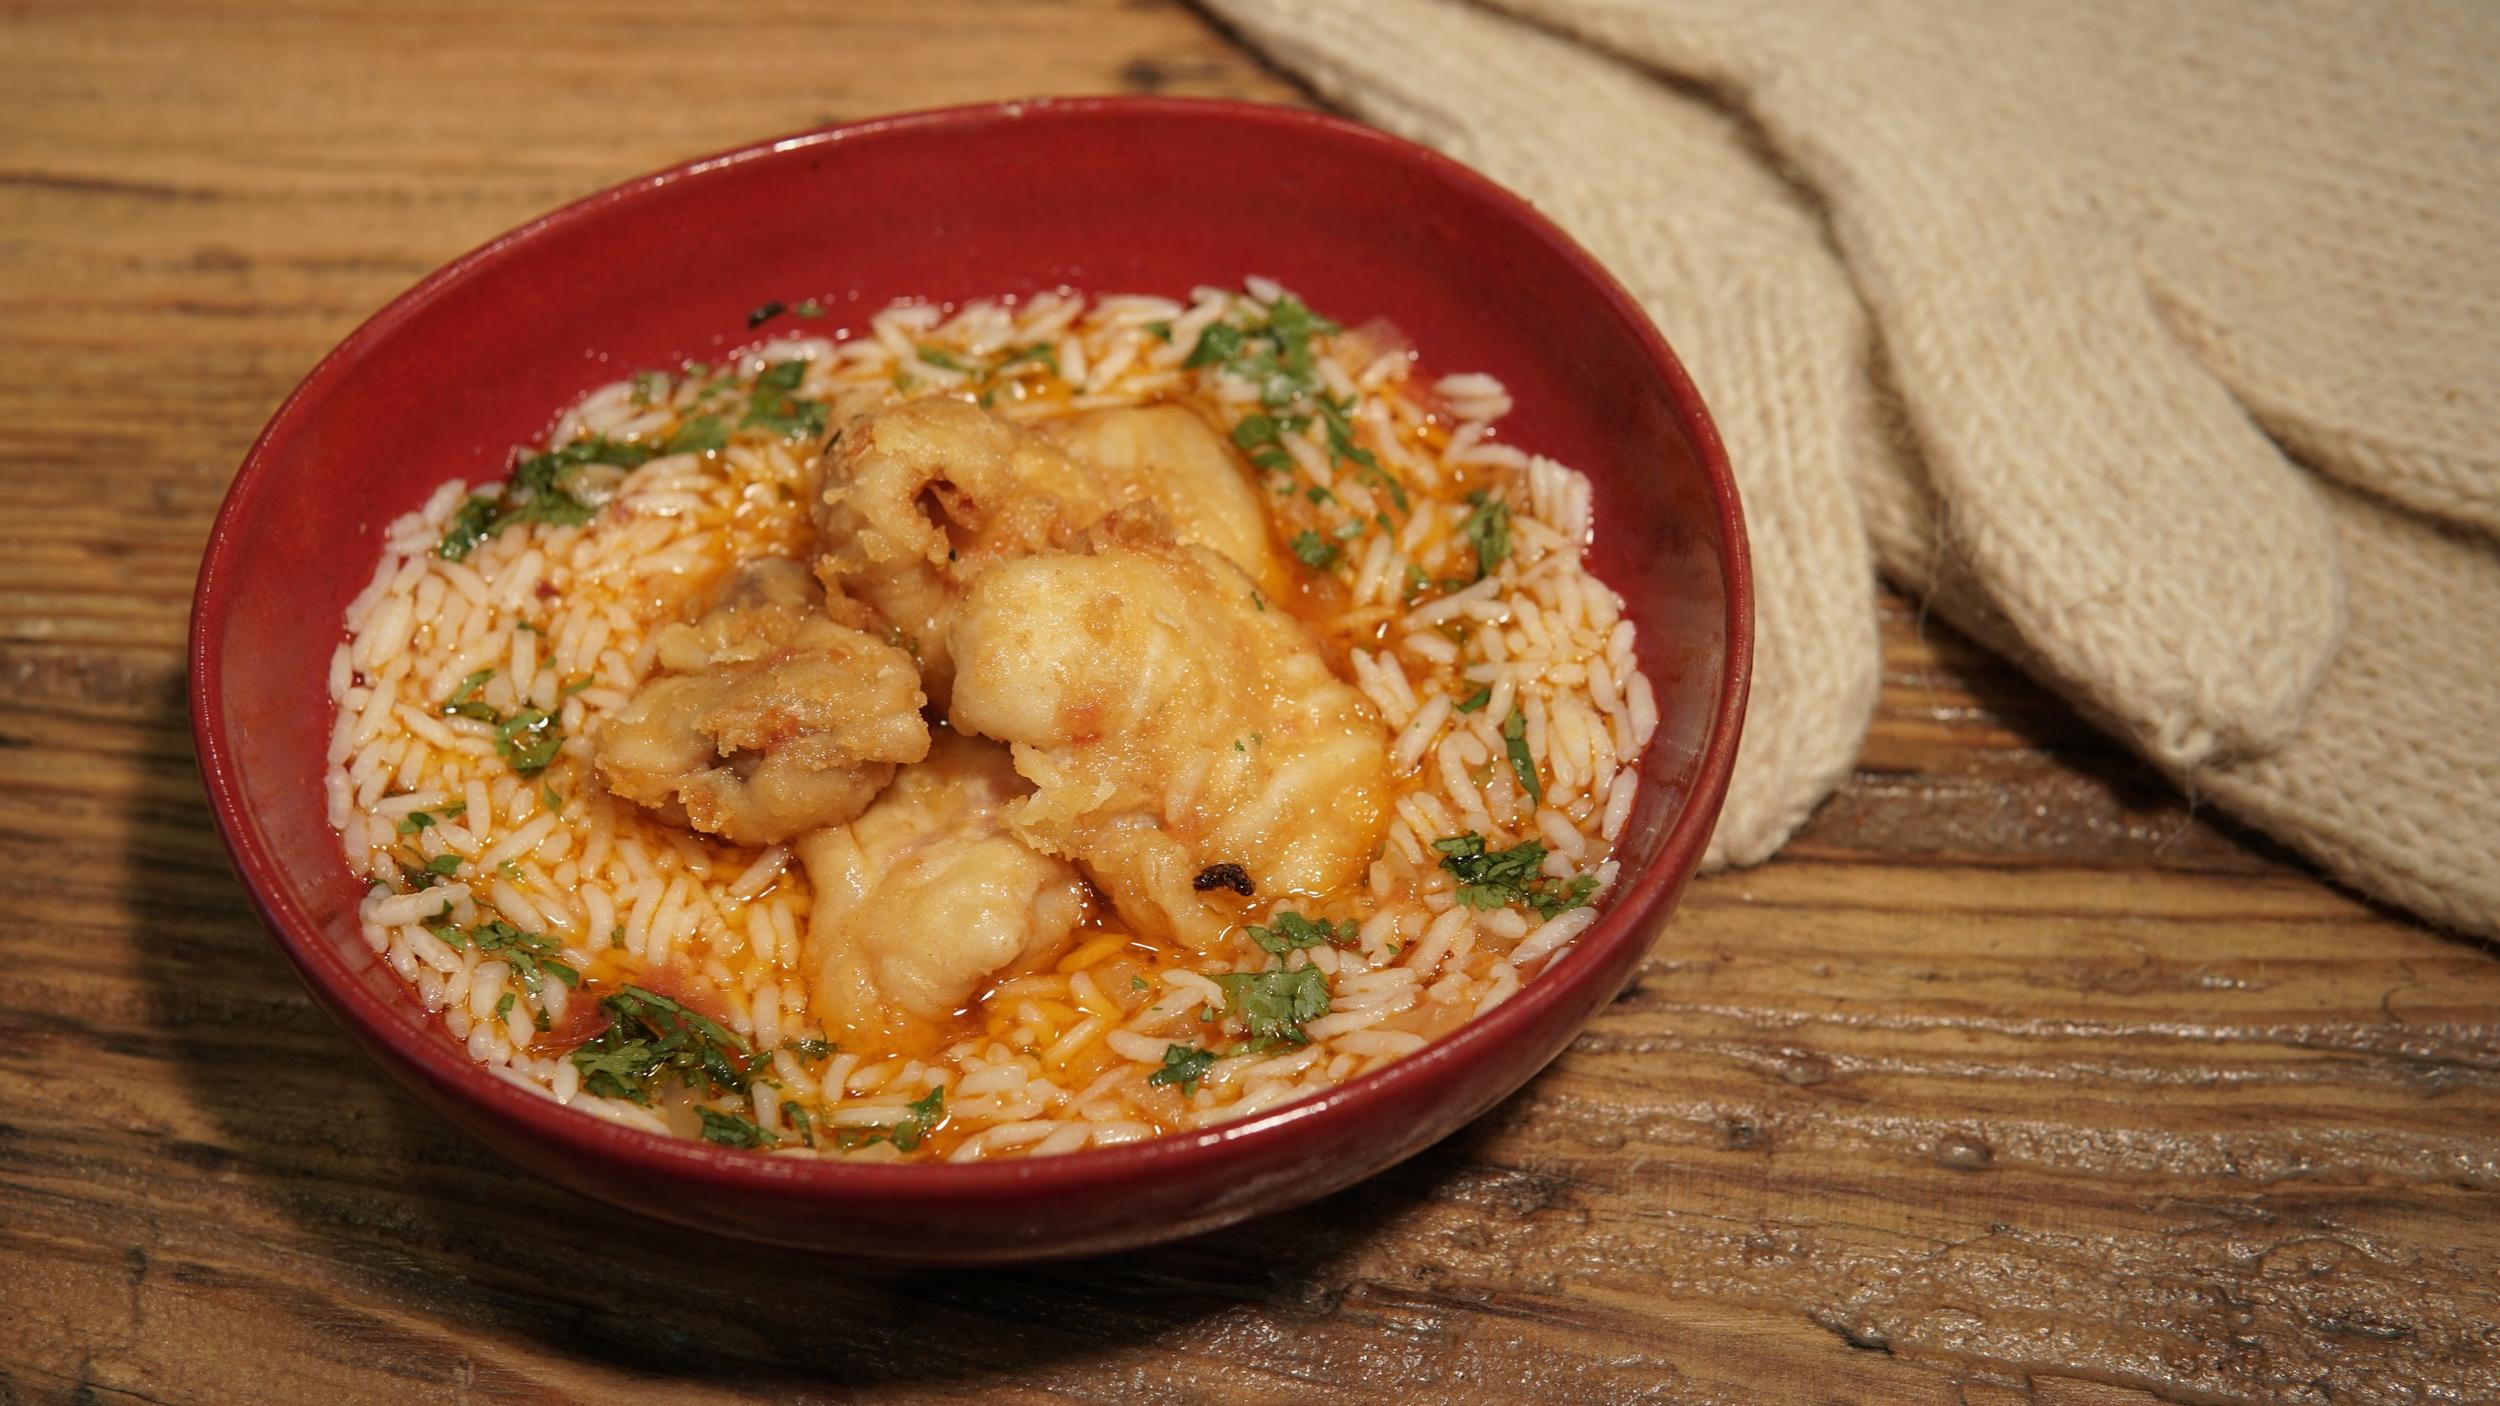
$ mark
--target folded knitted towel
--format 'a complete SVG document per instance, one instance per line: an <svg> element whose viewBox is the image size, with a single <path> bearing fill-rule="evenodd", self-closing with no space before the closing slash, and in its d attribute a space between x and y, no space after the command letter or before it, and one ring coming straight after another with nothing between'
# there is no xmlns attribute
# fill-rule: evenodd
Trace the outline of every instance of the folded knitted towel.
<svg viewBox="0 0 2500 1406"><path fill-rule="evenodd" d="M1873 567L2062 692L2196 794L2279 836L2354 886L2459 929L2500 933L2500 189L2500 7L2148 0L1503 0L1499 11L1458 0L1203 0L1248 40L1347 110L1467 161L1537 202L1622 277L1680 351L1719 421L1745 497L1760 592L1755 700L1712 862L1766 858L1849 770L1878 691Z"/></svg>

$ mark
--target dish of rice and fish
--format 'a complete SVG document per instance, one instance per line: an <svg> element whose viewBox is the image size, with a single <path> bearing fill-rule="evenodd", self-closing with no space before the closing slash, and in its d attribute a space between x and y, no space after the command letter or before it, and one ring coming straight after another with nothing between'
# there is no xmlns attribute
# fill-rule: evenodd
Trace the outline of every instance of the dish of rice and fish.
<svg viewBox="0 0 2500 1406"><path fill-rule="evenodd" d="M330 673L329 816L361 881L363 935L473 1058L508 1080L611 1122L779 1155L958 1161L1067 1152L1240 1120L1405 1057L1513 995L1596 919L1657 711L1617 596L1585 568L1591 495L1581 475L1496 436L1511 401L1489 376L1426 377L1394 328L1338 326L1270 282L1176 298L1066 294L886 308L859 335L775 337L717 364L646 371L588 393L494 485L451 482L388 527L372 582L350 605Z"/></svg>

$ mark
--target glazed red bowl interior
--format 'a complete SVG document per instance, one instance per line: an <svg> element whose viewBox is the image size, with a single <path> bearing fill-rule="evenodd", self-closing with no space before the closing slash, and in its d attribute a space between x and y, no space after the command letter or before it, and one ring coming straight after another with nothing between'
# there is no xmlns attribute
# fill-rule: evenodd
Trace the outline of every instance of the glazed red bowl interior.
<svg viewBox="0 0 2500 1406"><path fill-rule="evenodd" d="M1722 798L1744 707L1752 621L1739 503L1716 436L1688 379L1644 316L1586 254L1514 197L1450 161L1367 128L1295 109L1156 99L1084 99L957 109L819 131L689 164L589 197L461 258L388 306L321 363L279 411L241 468L213 530L194 603L192 703L200 766L241 879L306 984L385 1068L482 1140L561 1184L651 1215L761 1240L902 1260L998 1260L1089 1252L1169 1238L1314 1198L1421 1150L1521 1085L1620 989L1695 868ZM574 397L635 367L706 358L751 339L749 310L815 296L831 311L821 328L857 325L894 298L950 300L1055 288L1172 293L1272 276L1349 325L1384 316L1409 333L1430 370L1491 372L1518 402L1504 435L1587 472L1597 497L1594 567L1625 598L1663 717L1619 852L1626 872L1602 920L1516 998L1420 1054L1332 1091L1211 1132L1065 1156L972 1165L852 1165L761 1156L621 1129L502 1082L472 1063L359 937L354 881L324 816L325 676L346 604L371 575L385 525L448 477L491 478Z"/></svg>

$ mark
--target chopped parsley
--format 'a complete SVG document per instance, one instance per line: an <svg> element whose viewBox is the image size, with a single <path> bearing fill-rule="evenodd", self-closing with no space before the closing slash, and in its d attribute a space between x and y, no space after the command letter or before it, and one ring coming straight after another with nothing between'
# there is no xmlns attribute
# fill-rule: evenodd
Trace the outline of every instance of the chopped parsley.
<svg viewBox="0 0 2500 1406"><path fill-rule="evenodd" d="M888 1142L901 1152L913 1152L944 1120L944 1087L940 1086L907 1105L906 1115L895 1123L886 1125L828 1127L828 1132L839 1151L853 1151L881 1142Z"/></svg>
<svg viewBox="0 0 2500 1406"><path fill-rule="evenodd" d="M780 1111L806 1145L813 1147L816 1141L811 1118L805 1107L796 1101L786 1100L780 1104Z"/></svg>
<svg viewBox="0 0 2500 1406"><path fill-rule="evenodd" d="M437 823L437 818L433 814L422 811L414 811L401 818L394 826L396 833L404 836L418 834Z"/></svg>
<svg viewBox="0 0 2500 1406"><path fill-rule="evenodd" d="M1482 686L1477 691L1455 705L1455 711L1466 714L1482 711L1489 703L1491 692L1490 686Z"/></svg>
<svg viewBox="0 0 2500 1406"><path fill-rule="evenodd" d="M1358 928L1352 920L1346 920L1333 925L1326 919L1312 920L1294 912L1284 911L1274 915L1268 926L1250 926L1246 932L1258 946L1271 954L1282 956L1294 950L1326 945L1349 945L1355 941Z"/></svg>
<svg viewBox="0 0 2500 1406"><path fill-rule="evenodd" d="M831 1042L819 1037L802 1037L784 1041L782 1046L803 1062L815 1062L827 1059L835 1052L836 1046Z"/></svg>
<svg viewBox="0 0 2500 1406"><path fill-rule="evenodd" d="M816 298L809 298L796 305L791 311L795 316L804 319L819 319L825 316L825 309Z"/></svg>
<svg viewBox="0 0 2500 1406"><path fill-rule="evenodd" d="M705 1141L726 1146L745 1148L770 1148L778 1145L778 1139L769 1131L749 1119L739 1115L722 1113L708 1107L699 1106L696 1110L701 1121L701 1136Z"/></svg>
<svg viewBox="0 0 2500 1406"><path fill-rule="evenodd" d="M527 705L507 718L477 696L486 682L497 672L491 667L469 674L438 710L445 716L459 716L493 725L498 753L523 776L534 775L546 768L554 759L565 738L552 715ZM551 788L543 793L551 810L561 810ZM466 807L462 802L459 810L446 809L445 814L457 814ZM419 823L419 829L432 823L431 818Z"/></svg>
<svg viewBox="0 0 2500 1406"><path fill-rule="evenodd" d="M740 428L761 428L787 438L806 438L821 435L826 427L827 408L822 402L798 397L793 394L805 376L808 363L803 358L776 362L757 376ZM933 360L933 353L924 349L920 354L923 360Z"/></svg>
<svg viewBox="0 0 2500 1406"><path fill-rule="evenodd" d="M518 522L537 522L577 526L590 520L597 509L570 493L564 483L580 467L596 463L631 469L653 457L649 446L594 436L517 460L505 486L496 495L472 494L453 514L450 525L436 547L437 557L460 562L481 543Z"/></svg>
<svg viewBox="0 0 2500 1406"><path fill-rule="evenodd" d="M1148 1076L1148 1084L1156 1086L1177 1086L1182 1097L1193 1096L1200 1081L1219 1056L1211 1049L1191 1047L1175 1043L1167 1045L1162 1067Z"/></svg>
<svg viewBox="0 0 2500 1406"><path fill-rule="evenodd" d="M1293 554L1306 566L1315 571L1325 571L1335 564L1341 553L1337 545L1324 539L1316 531L1306 530L1296 536L1290 544Z"/></svg>
<svg viewBox="0 0 2500 1406"><path fill-rule="evenodd" d="M560 814L563 808L563 799L551 785L544 785L540 794L540 798L546 810L552 814Z"/></svg>
<svg viewBox="0 0 2500 1406"><path fill-rule="evenodd" d="M1216 979L1226 996L1227 1014L1242 1021L1254 1041L1285 1046L1299 1046L1309 1043L1301 1024L1328 1013L1331 993L1326 975L1314 966L1294 969L1220 975Z"/></svg>
<svg viewBox="0 0 2500 1406"><path fill-rule="evenodd" d="M533 998L542 990L545 979L551 976L570 988L580 985L580 972L558 957L562 946L551 937L518 929L499 917L465 932L450 923L431 924L428 929L456 951L474 947L481 957L505 961Z"/></svg>
<svg viewBox="0 0 2500 1406"><path fill-rule="evenodd" d="M1002 373L1030 362L1045 368L1054 376L1062 374L1054 346L1045 342L1036 342L1012 351L998 362L992 370L993 374Z"/></svg>
<svg viewBox="0 0 2500 1406"><path fill-rule="evenodd" d="M1308 427L1315 419L1321 424L1331 466L1352 463L1363 481L1387 493L1401 512L1410 506L1405 489L1354 436L1350 415L1353 402L1329 395L1318 373L1314 339L1336 333L1340 328L1290 295L1283 295L1245 324L1218 321L1207 326L1183 363L1184 370L1215 366L1253 386L1268 413L1249 416L1234 429L1234 442L1264 469L1288 469L1293 461L1282 449L1282 435Z"/></svg>
<svg viewBox="0 0 2500 1406"><path fill-rule="evenodd" d="M498 671L490 667L471 672L440 706L440 713L445 716L465 716L477 720L492 723L501 720L492 708L477 698L480 690Z"/></svg>
<svg viewBox="0 0 2500 1406"><path fill-rule="evenodd" d="M689 418L680 424L663 446L662 452L671 455L683 453L715 451L725 447L728 437L728 428L720 415L707 413Z"/></svg>
<svg viewBox="0 0 2500 1406"><path fill-rule="evenodd" d="M1525 740L1526 722L1523 714L1515 707L1503 724L1500 732L1505 742L1508 762L1521 787L1532 803L1541 802L1542 789L1537 767Z"/></svg>
<svg viewBox="0 0 2500 1406"><path fill-rule="evenodd" d="M756 327L785 311L787 304L777 300L772 300L759 305L747 315L747 326L751 329Z"/></svg>
<svg viewBox="0 0 2500 1406"><path fill-rule="evenodd" d="M1467 494L1467 501L1473 505L1471 512L1461 523L1460 533L1472 546L1477 559L1476 580L1484 580L1511 552L1511 511L1506 501L1481 489Z"/></svg>
<svg viewBox="0 0 2500 1406"><path fill-rule="evenodd" d="M602 998L601 1004L611 1017L609 1025L569 1056L583 1077L583 1087L594 1094L649 1105L651 1090L671 1078L700 1093L737 1090L768 1061L744 1037L676 1001L638 986L625 985Z"/></svg>
<svg viewBox="0 0 2500 1406"><path fill-rule="evenodd" d="M1165 319L1143 324L1143 330L1168 345L1173 339L1173 331L1171 323Z"/></svg>
<svg viewBox="0 0 2500 1406"><path fill-rule="evenodd" d="M1209 324L1201 333L1199 339L1183 362L1183 369L1195 369L1228 362L1241 352L1245 338L1242 328L1220 321Z"/></svg>
<svg viewBox="0 0 2500 1406"><path fill-rule="evenodd" d="M564 740L563 733L549 714L534 707L525 707L514 714L497 722L495 731L497 752L518 772L525 776L536 775L553 761Z"/></svg>
<svg viewBox="0 0 2500 1406"><path fill-rule="evenodd" d="M426 863L425 868L432 875L443 876L455 872L463 861L459 855L449 852L431 857Z"/></svg>
<svg viewBox="0 0 2500 1406"><path fill-rule="evenodd" d="M955 356L941 348L918 347L915 354L921 362L944 369L969 374L972 369Z"/></svg>
<svg viewBox="0 0 2500 1406"><path fill-rule="evenodd" d="M1441 855L1441 866L1460 881L1456 897L1462 905L1479 910L1525 905L1547 919L1589 903L1598 880L1588 873L1564 880L1544 876L1541 871L1548 850L1540 843L1530 839L1509 850L1491 851L1480 833L1473 832L1433 841L1432 848Z"/></svg>
<svg viewBox="0 0 2500 1406"><path fill-rule="evenodd" d="M882 1131L884 1138L900 1151L909 1152L916 1150L922 1141L943 1122L945 1089L939 1085L923 1097L908 1104L906 1117Z"/></svg>
<svg viewBox="0 0 2500 1406"><path fill-rule="evenodd" d="M1283 436L1305 429L1311 421L1309 415L1289 415L1275 416L1253 412L1238 423L1230 435L1233 443L1261 468L1278 471L1288 470L1294 465L1291 456L1284 448ZM1328 490L1314 487L1311 493L1325 495ZM1312 502L1323 501L1318 496Z"/></svg>

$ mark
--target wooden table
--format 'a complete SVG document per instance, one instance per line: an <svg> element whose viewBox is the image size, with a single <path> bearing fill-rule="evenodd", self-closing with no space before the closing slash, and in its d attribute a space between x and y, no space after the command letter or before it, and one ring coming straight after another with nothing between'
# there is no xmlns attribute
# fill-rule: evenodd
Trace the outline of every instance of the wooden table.
<svg viewBox="0 0 2500 1406"><path fill-rule="evenodd" d="M829 120L999 95L1132 89L1297 99L1294 88L1174 4L921 1L736 7L733 20L645 2L113 6L55 1L0 10L0 883L0 1402L1363 1400L2060 1403L2460 1401L2500 1397L2500 962L2338 892L2276 849L2191 810L2052 699L1897 603L1887 607L1888 692L1861 770L1776 864L1700 883L1636 983L1543 1078L1466 1132L1391 1173L1300 1212L1153 1252L1015 1272L865 1273L706 1240L571 1200L466 1143L363 1064L297 988L224 869L188 755L181 645L192 574L209 516L249 439L292 383L361 317L450 255L549 206L679 157Z"/></svg>

